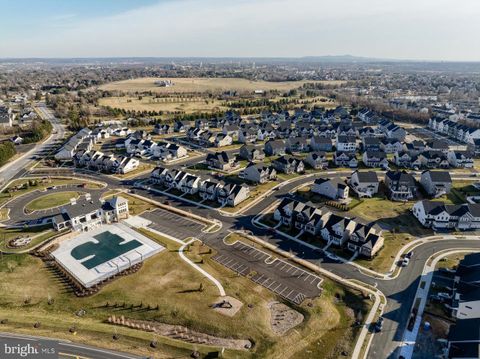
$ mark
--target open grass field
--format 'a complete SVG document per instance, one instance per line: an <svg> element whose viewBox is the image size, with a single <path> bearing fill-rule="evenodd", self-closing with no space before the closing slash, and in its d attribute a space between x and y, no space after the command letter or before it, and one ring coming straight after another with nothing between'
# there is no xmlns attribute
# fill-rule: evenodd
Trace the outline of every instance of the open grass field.
<svg viewBox="0 0 480 359"><path fill-rule="evenodd" d="M218 288L179 258L177 248L168 246L168 249L147 260L137 273L119 278L107 285L98 293L90 297L78 298L64 284L40 259L29 255L5 255L0 258L0 290L4 293L0 298L0 319L7 319L8 323L1 325L2 330L64 338L102 347L107 347L158 357L188 357L194 349L206 354L214 348L185 343L128 328L108 325L104 320L112 314L134 319L155 320L162 322L181 325L203 332L224 337L249 338L255 342L255 347L250 351L225 351L222 358L287 358L310 357L308 353L315 353L315 358L338 358L343 350L351 350L358 328L351 325L359 315L363 317L368 310L370 303L359 295L327 281L324 294L307 305L297 308L307 318L302 324L282 337L277 336L270 330L268 303L275 299L272 293L243 277L238 276L212 260L213 251L196 251L194 247L188 255L201 256L202 267L221 281L227 293L243 302L243 306L234 317L224 316L211 309L210 305L218 300ZM150 340L158 340L158 349L149 348ZM156 309L142 310L137 307L141 302L143 308L149 305ZM75 315L81 308L87 313L82 316ZM42 323L39 329L32 328L35 322ZM151 237L164 244L167 239ZM75 327L76 335L69 333L70 327ZM111 340L114 333L120 336L116 341ZM114 308L115 302L121 306Z"/></svg>
<svg viewBox="0 0 480 359"><path fill-rule="evenodd" d="M241 92L252 92L256 90L261 90L266 91L270 90L287 91L300 87L306 83L319 83L334 84L341 83L341 81L295 81L277 82L255 81L239 78L146 78L138 78L129 80L114 82L100 86L101 90L129 92L145 92L150 91L158 93L170 94L177 93L203 93L208 92L217 93L231 90ZM174 85L170 87L160 87L154 83L159 80L172 80Z"/></svg>
<svg viewBox="0 0 480 359"><path fill-rule="evenodd" d="M172 98L155 98L151 96L142 96L141 100L139 97L125 96L127 97L109 97L99 99L99 105L109 107L123 109L129 111L153 111L174 112L180 112L188 114L199 112L209 113L228 110L225 106L225 102L220 100L196 98L192 99Z"/></svg>
<svg viewBox="0 0 480 359"><path fill-rule="evenodd" d="M52 208L64 205L70 203L70 199L74 198L77 199L80 197L80 192L72 191L67 191L63 192L58 192L44 195L37 198L32 201L26 205L26 210L29 211L43 210Z"/></svg>

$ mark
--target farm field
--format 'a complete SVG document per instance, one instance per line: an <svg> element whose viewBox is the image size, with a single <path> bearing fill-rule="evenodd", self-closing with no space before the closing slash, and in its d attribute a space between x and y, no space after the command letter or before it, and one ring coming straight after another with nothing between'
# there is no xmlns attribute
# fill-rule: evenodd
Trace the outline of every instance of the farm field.
<svg viewBox="0 0 480 359"><path fill-rule="evenodd" d="M312 83L316 82L320 83L337 84L342 81L291 81L281 82L251 81L246 79L236 78L139 78L129 80L114 82L100 86L99 89L109 91L136 92L143 92L150 91L164 94L202 92L221 92L231 90L240 92L245 91L251 92L257 90L262 90L266 91L270 90L287 91L297 88L306 83ZM159 80L169 80L173 81L174 85L169 87L160 87L154 83Z"/></svg>

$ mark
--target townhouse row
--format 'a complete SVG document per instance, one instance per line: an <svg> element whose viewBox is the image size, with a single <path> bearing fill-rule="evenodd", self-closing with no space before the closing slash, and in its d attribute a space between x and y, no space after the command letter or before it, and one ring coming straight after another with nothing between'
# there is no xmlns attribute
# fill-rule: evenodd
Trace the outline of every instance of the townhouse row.
<svg viewBox="0 0 480 359"><path fill-rule="evenodd" d="M198 176L190 173L175 169L167 169L163 167L157 167L151 172L150 179L154 184L162 186L168 190L175 189L183 193L191 195L198 195L202 200L215 201L219 203L223 206L235 207L236 206L250 197L250 191L249 186L230 183L217 182L210 180L203 180Z"/></svg>
<svg viewBox="0 0 480 359"><path fill-rule="evenodd" d="M383 246L384 242L381 229L376 224L364 224L359 220L341 216L332 212L325 207L316 207L311 204L298 201L285 197L274 211L274 220L286 227L300 231L307 235L325 240L329 244L338 247L346 248L350 252L355 253L368 258L374 257Z"/></svg>

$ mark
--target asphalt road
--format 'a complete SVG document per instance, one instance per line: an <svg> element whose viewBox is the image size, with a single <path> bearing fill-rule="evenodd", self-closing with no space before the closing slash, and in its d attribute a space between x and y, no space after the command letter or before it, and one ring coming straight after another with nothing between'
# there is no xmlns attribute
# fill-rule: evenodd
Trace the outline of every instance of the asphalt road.
<svg viewBox="0 0 480 359"><path fill-rule="evenodd" d="M2 167L0 173L0 186L7 183L12 179L24 173L24 169L33 163L36 157L51 152L53 146L62 140L65 134L65 129L58 119L54 117L52 113L43 103L40 103L36 106L42 118L50 121L53 126L53 131L51 136L45 141L41 143L37 143L32 149L15 160L10 162Z"/></svg>
<svg viewBox="0 0 480 359"><path fill-rule="evenodd" d="M99 201L102 194L108 190L107 188L97 189L86 189L78 187L78 185L65 185L63 186L58 186L54 189L50 189L43 191L37 190L18 197L5 205L4 208L9 208L9 220L2 222L5 225L16 226L21 225L26 222L52 217L60 213L60 207L46 210L41 210L30 213L25 213L25 207L33 200L39 197L55 193L70 191L81 192L82 196L87 193L90 193L92 201Z"/></svg>
<svg viewBox="0 0 480 359"><path fill-rule="evenodd" d="M26 346L29 345L32 349L30 351L37 350L39 354L43 352L43 356L31 355L27 355L26 358L67 358L98 359L140 359L144 357L131 354L107 350L86 345L50 338L13 334L0 332L0 357L7 359L17 359L21 356L13 353L8 355L6 347Z"/></svg>

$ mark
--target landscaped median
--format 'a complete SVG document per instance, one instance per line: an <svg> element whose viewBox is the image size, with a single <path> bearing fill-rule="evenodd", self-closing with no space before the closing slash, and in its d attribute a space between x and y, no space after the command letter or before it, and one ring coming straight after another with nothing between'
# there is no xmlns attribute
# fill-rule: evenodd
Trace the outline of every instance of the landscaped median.
<svg viewBox="0 0 480 359"><path fill-rule="evenodd" d="M73 186L82 186L81 190L94 189L100 189L105 187L104 183L83 179L76 179L61 177L30 177L11 181L0 193L0 206L15 198L37 190L42 191L48 188L58 187L70 185Z"/></svg>
<svg viewBox="0 0 480 359"><path fill-rule="evenodd" d="M25 207L25 212L30 213L36 211L49 209L65 205L69 203L73 199L78 199L82 193L75 191L67 191L63 192L57 192L43 195L35 199L28 203Z"/></svg>

